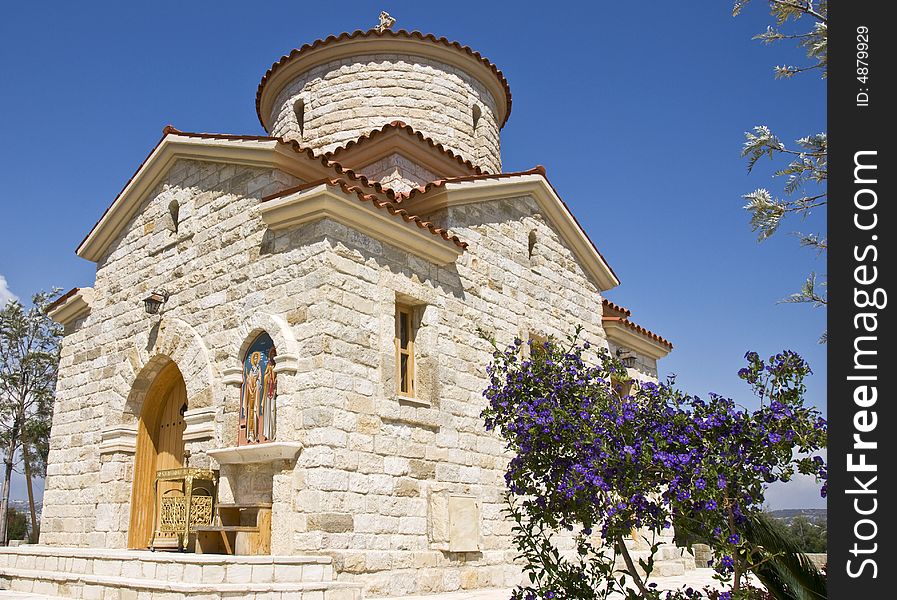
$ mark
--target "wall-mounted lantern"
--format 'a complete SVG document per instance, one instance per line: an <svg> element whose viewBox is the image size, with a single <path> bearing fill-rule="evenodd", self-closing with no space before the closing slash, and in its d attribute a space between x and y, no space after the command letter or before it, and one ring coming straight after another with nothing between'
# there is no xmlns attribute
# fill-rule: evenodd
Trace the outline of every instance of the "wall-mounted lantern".
<svg viewBox="0 0 897 600"><path fill-rule="evenodd" d="M158 314L162 304L168 300L170 294L164 289L152 291L143 301L146 313L152 315Z"/></svg>
<svg viewBox="0 0 897 600"><path fill-rule="evenodd" d="M636 364L637 359L637 355L633 351L628 349L618 348L616 351L616 356L619 358L626 368L634 368Z"/></svg>

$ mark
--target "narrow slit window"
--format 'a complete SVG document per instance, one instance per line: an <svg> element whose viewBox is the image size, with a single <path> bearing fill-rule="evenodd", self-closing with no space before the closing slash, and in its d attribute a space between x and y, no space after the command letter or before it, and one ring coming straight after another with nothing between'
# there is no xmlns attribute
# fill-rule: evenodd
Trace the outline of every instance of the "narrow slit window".
<svg viewBox="0 0 897 600"><path fill-rule="evenodd" d="M414 334L413 311L409 306L396 305L396 331L395 335L396 349L397 379L397 393L404 396L414 397Z"/></svg>
<svg viewBox="0 0 897 600"><path fill-rule="evenodd" d="M299 129L300 136L304 135L305 115L305 103L303 99L299 99L295 101L293 108Z"/></svg>
<svg viewBox="0 0 897 600"><path fill-rule="evenodd" d="M170 220L170 228L172 232L177 233L179 225L179 204L177 200L173 200L168 204L168 209Z"/></svg>
<svg viewBox="0 0 897 600"><path fill-rule="evenodd" d="M528 258L532 259L536 248L537 240L537 236L535 230L530 230L528 237Z"/></svg>

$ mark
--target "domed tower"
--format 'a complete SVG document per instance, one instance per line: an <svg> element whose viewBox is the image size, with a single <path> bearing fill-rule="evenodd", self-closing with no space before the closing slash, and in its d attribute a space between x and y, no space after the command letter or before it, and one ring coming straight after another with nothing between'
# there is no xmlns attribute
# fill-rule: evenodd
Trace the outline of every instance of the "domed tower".
<svg viewBox="0 0 897 600"><path fill-rule="evenodd" d="M257 112L263 126L272 135L294 140L318 153L330 152L387 124L400 121L486 172L501 172L500 130L508 119L511 107L510 89L502 73L488 60L470 48L432 35L402 30L392 31L382 23L379 28L332 36L303 46L284 56L269 69L259 85L256 100Z"/></svg>

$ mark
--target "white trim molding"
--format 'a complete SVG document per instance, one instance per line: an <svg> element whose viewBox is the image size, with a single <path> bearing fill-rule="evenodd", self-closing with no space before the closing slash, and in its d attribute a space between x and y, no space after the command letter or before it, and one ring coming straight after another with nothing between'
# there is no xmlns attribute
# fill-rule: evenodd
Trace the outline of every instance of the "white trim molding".
<svg viewBox="0 0 897 600"><path fill-rule="evenodd" d="M463 249L451 242L434 235L430 232L374 206L369 201L361 201L354 195L336 187L323 183L316 186L263 202L260 209L263 221L273 230L287 229L305 223L327 218L334 220L374 238L407 251L438 265L451 264L463 253Z"/></svg>
<svg viewBox="0 0 897 600"><path fill-rule="evenodd" d="M49 317L60 324L65 325L73 321L78 318L85 316L89 313L95 297L93 288L89 287L78 288L76 292L62 303L47 313Z"/></svg>
<svg viewBox="0 0 897 600"><path fill-rule="evenodd" d="M583 268L590 276L601 292L620 285L620 281L596 248L565 204L541 174L524 174L518 176L489 179L485 178L461 182L449 182L431 192L405 202L408 210L420 215L428 215L446 207L526 196L532 197L538 204L545 215L558 230L562 237L579 259Z"/></svg>
<svg viewBox="0 0 897 600"><path fill-rule="evenodd" d="M603 325L608 340L616 344L630 349L644 356L657 360L668 355L671 350L671 348L649 337L634 330L621 320L604 320Z"/></svg>
<svg viewBox="0 0 897 600"><path fill-rule="evenodd" d="M105 428L101 432L101 441L99 447L100 454L119 453L133 454L136 453L137 430L137 425L131 426L114 426Z"/></svg>
<svg viewBox="0 0 897 600"><path fill-rule="evenodd" d="M213 438L215 434L215 423L218 409L214 406L207 406L199 408L185 411L184 416L184 420L186 425L183 435L184 441L196 441Z"/></svg>
<svg viewBox="0 0 897 600"><path fill-rule="evenodd" d="M101 259L105 251L138 210L143 199L163 178L171 166L179 159L190 159L280 170L295 176L301 180L315 179L321 176L321 165L307 160L302 160L290 146L275 139L235 139L200 137L167 133L154 149L88 235L75 251L78 256L96 262Z"/></svg>
<svg viewBox="0 0 897 600"><path fill-rule="evenodd" d="M206 454L221 464L245 464L270 462L278 460L294 461L298 456L303 446L298 442L269 442L263 443L207 450Z"/></svg>

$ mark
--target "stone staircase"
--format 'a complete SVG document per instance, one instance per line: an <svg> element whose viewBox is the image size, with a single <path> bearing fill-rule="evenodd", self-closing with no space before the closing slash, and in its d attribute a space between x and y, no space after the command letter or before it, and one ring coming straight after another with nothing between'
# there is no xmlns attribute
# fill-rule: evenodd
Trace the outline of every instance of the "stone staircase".
<svg viewBox="0 0 897 600"><path fill-rule="evenodd" d="M0 588L46 595L88 600L237 600L359 600L364 597L361 584L333 581L332 559L326 556L237 556L139 551L37 546L22 546L13 548L0 548Z"/></svg>

